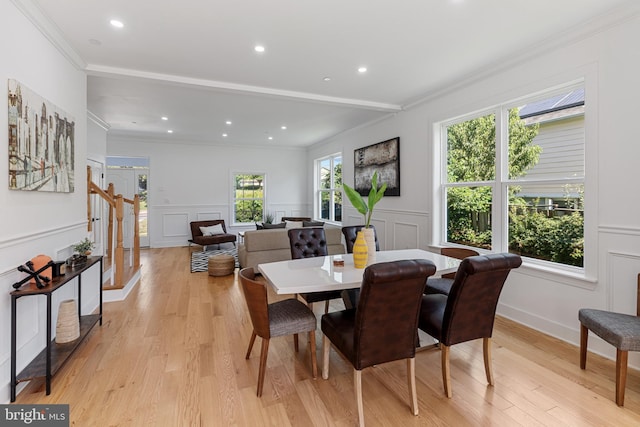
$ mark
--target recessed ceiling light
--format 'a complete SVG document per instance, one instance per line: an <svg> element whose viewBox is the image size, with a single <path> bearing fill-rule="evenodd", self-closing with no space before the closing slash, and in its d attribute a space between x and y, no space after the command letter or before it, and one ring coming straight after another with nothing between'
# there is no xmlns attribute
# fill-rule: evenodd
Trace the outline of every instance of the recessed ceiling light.
<svg viewBox="0 0 640 427"><path fill-rule="evenodd" d="M232 121L228 120L225 122L227 125L231 125L232 123Z"/></svg>
<svg viewBox="0 0 640 427"><path fill-rule="evenodd" d="M285 125L281 126L282 131L283 130L286 130L287 128L287 126L283 126Z"/></svg>
<svg viewBox="0 0 640 427"><path fill-rule="evenodd" d="M367 72L367 68L363 66L361 67L359 67L358 70L359 73L363 73Z"/></svg>
<svg viewBox="0 0 640 427"><path fill-rule="evenodd" d="M256 45L254 48L255 51L261 53L265 51L265 47L261 45Z"/></svg>
<svg viewBox="0 0 640 427"><path fill-rule="evenodd" d="M166 121L169 119L167 118L169 117L163 116L162 115L161 120Z"/></svg>
<svg viewBox="0 0 640 427"><path fill-rule="evenodd" d="M222 135L223 137L227 137L229 135L227 133L223 133Z"/></svg>
<svg viewBox="0 0 640 427"><path fill-rule="evenodd" d="M327 77L329 76L325 77L324 76L323 81L327 82L330 81L331 81L331 77Z"/></svg>
<svg viewBox="0 0 640 427"><path fill-rule="evenodd" d="M271 136L268 137L269 140L273 140L273 137Z"/></svg>
<svg viewBox="0 0 640 427"><path fill-rule="evenodd" d="M123 22L120 21L115 19L111 19L113 20L110 20L110 24L115 27L118 28L123 28L124 26Z"/></svg>
<svg viewBox="0 0 640 427"><path fill-rule="evenodd" d="M173 132L173 130L169 129L171 130L167 130L167 134L168 133L172 134Z"/></svg>

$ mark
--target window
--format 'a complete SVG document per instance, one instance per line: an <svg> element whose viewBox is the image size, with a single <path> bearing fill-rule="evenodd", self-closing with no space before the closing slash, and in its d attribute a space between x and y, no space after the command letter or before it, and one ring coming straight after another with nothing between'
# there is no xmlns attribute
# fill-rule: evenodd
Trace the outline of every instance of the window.
<svg viewBox="0 0 640 427"><path fill-rule="evenodd" d="M342 218L342 154L338 154L322 159L316 160L316 177L315 181L316 195L314 206L315 213L317 218L329 221L341 222Z"/></svg>
<svg viewBox="0 0 640 427"><path fill-rule="evenodd" d="M252 223L264 219L265 193L264 187L265 185L265 174L235 173L233 179L234 186L233 191L234 199L233 204L234 205L232 222L235 224L242 223Z"/></svg>
<svg viewBox="0 0 640 427"><path fill-rule="evenodd" d="M584 197L585 163L584 87L580 85L513 103L501 105L486 112L441 124L446 175L443 179L442 192L446 229L443 238L445 242L496 251L517 253L526 257L580 268L584 267Z"/></svg>

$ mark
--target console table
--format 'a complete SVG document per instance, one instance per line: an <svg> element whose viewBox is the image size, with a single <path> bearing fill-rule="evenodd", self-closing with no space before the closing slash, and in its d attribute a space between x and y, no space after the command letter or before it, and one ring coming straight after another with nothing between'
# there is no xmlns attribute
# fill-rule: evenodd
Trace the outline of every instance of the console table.
<svg viewBox="0 0 640 427"><path fill-rule="evenodd" d="M51 391L51 378L73 353L82 342L94 326L98 323L102 324L102 296L103 262L102 256L91 256L83 266L72 268L67 268L65 275L54 278L43 288L39 288L34 284L26 284L20 289L11 292L11 403L16 400L16 386L21 382L44 376L46 383L46 394L49 395ZM17 299L24 297L35 296L42 295L46 296L47 308L46 348L41 352L18 374L16 373L17 361L17 350L16 346L17 330ZM69 343L59 344L52 340L52 296L53 292L68 283L77 277L77 306L80 323L80 334L79 338ZM82 287L81 279L84 272L96 264L99 264L99 314L82 315L81 293Z"/></svg>

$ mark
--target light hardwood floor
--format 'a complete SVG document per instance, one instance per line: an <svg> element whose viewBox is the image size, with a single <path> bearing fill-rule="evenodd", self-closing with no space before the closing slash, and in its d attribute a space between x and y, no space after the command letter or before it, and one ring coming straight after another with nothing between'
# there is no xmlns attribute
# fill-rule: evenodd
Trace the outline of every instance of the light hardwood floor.
<svg viewBox="0 0 640 427"><path fill-rule="evenodd" d="M270 348L263 397L255 397L260 344L256 343L250 361L244 358L251 333L251 325L236 275L214 279L206 273L189 273L189 248L167 248L142 251L142 280L125 301L105 304L103 326L97 328L53 380L51 396L45 396L43 381L32 381L18 396L16 403L70 403L71 424L75 426L350 426L358 423L352 380L352 368L332 350L330 378L312 380L306 341L301 335L300 353L294 354L292 337L272 339ZM640 373L629 370L625 409L614 404L614 362L589 353L586 372L578 368L578 348L498 317L494 334L493 361L495 388L486 385L481 341L454 346L451 350L452 400L443 394L439 350L420 351L416 357L417 390L419 401L419 417L410 414L406 378L406 364L401 361L366 369L362 375L366 424L370 426L625 426L640 425ZM317 315L321 316L323 305L316 303ZM342 303L335 302L331 309L342 309ZM317 342L321 344L321 332L317 330ZM319 345L317 352L319 359L323 353ZM270 293L272 300L280 298Z"/></svg>

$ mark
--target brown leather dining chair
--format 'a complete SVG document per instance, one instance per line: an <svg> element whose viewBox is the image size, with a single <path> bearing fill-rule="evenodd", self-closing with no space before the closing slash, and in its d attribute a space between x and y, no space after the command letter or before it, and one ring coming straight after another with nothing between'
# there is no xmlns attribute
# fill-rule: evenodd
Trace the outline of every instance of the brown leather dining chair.
<svg viewBox="0 0 640 427"><path fill-rule="evenodd" d="M455 277L449 295L439 294L426 294L422 296L422 303L420 311L419 328L440 342L443 384L446 396L451 398L450 367L449 359L450 347L456 344L482 338L485 370L487 380L490 385L494 385L491 363L491 340L497 305L501 291L510 271L520 266L522 262L520 256L509 253L503 253L469 257L462 260Z"/></svg>
<svg viewBox="0 0 640 427"><path fill-rule="evenodd" d="M331 344L354 366L354 384L360 426L364 425L361 373L363 369L374 365L403 359L407 359L407 372L412 413L417 416L418 412L415 379L415 341L422 294L427 277L435 273L436 267L430 260L403 260L374 264L366 268L363 274L360 297L356 308L326 314L322 316L321 327L323 334L323 378L327 379L329 372L329 356Z"/></svg>
<svg viewBox="0 0 640 427"><path fill-rule="evenodd" d="M429 294L438 293L448 295L449 293L455 277L456 272L444 274L440 277L432 277L428 279L425 289L425 294ZM474 250L464 248L450 247L443 247L440 252L442 255L462 260L463 259L472 256L479 256L478 252Z"/></svg>
<svg viewBox="0 0 640 427"><path fill-rule="evenodd" d="M240 280L253 327L253 331L245 358L249 359L256 336L260 336L262 340L259 368L257 391L258 398L262 395L270 338L290 335L294 335L294 346L296 353L298 350L298 334L308 332L309 336L312 372L313 378L317 378L317 370L315 332L317 325L316 317L306 305L296 299L288 299L268 304L265 283L257 281L253 268L244 268L239 273Z"/></svg>
<svg viewBox="0 0 640 427"><path fill-rule="evenodd" d="M305 228L295 228L287 230L290 243L291 257L293 260L313 257L328 256L326 236L323 227L307 227ZM329 300L341 298L341 290L331 291L305 293L298 294L307 304L312 309L315 302L325 301L325 313L328 312L329 304Z"/></svg>

